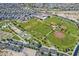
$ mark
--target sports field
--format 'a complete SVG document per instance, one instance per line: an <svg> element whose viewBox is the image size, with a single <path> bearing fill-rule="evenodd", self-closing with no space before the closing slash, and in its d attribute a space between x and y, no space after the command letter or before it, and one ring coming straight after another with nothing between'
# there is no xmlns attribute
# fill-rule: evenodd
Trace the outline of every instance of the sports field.
<svg viewBox="0 0 79 59"><path fill-rule="evenodd" d="M60 17L54 16L53 17L45 19L46 20L33 19L29 20L26 22L15 21L14 23L21 29L26 31L32 35L37 41L46 46L50 47L54 45L56 47L60 50L64 51L64 53L66 49L69 48L70 48L71 52L72 51L75 45L78 40L79 31L75 23L67 19L64 19Z"/></svg>

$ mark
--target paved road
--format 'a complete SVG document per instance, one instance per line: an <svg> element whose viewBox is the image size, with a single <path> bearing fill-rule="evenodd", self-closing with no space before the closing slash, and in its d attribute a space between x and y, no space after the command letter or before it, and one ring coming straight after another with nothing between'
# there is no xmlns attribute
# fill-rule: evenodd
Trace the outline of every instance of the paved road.
<svg viewBox="0 0 79 59"><path fill-rule="evenodd" d="M75 47L73 53L72 54L73 56L77 56L79 49L79 42Z"/></svg>

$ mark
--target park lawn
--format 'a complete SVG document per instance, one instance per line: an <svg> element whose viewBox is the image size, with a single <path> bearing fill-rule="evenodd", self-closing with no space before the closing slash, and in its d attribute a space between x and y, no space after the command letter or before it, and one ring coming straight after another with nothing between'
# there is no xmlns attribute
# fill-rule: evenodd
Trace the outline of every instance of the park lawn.
<svg viewBox="0 0 79 59"><path fill-rule="evenodd" d="M76 43L76 37L73 37L69 35L65 35L67 36L63 39L59 39L54 36L52 32L51 34L49 34L47 38L51 43L51 44L56 46L59 50L63 50L61 49L65 50L67 48L74 48L74 47Z"/></svg>
<svg viewBox="0 0 79 59"><path fill-rule="evenodd" d="M19 26L24 29L28 32L33 36L37 38L38 40L39 41L45 45L45 43L48 47L50 43L49 43L47 39L47 41L42 39L45 35L51 31L50 27L49 27L46 25L42 23L41 22L34 19L30 20L28 22L24 23L18 23L22 25ZM47 42L47 43L46 44L46 42Z"/></svg>
<svg viewBox="0 0 79 59"><path fill-rule="evenodd" d="M17 22L15 23L20 25L17 27L21 28L25 30L29 33L33 35L33 36L37 38L37 41L43 42L43 45L51 46L54 45L60 50L65 50L67 48L74 48L75 45L77 41L78 36L77 36L79 33L79 31L77 27L74 22L71 21L66 19L61 18L61 17L54 16L51 18L47 18L46 20L39 22L41 21L37 21L36 19L27 20L29 21L25 22L21 23L23 22ZM65 37L63 39L59 39L55 37L53 32L49 34L45 40L43 39L42 39L45 35L51 31L51 30L50 26L49 26L51 22L53 22L60 26L61 25L63 25L67 27L67 31L65 33L64 31Z"/></svg>
<svg viewBox="0 0 79 59"><path fill-rule="evenodd" d="M51 24L49 23L53 22L59 25L63 25L67 27L67 31L69 31L74 34L77 33L78 29L75 23L69 20L61 18L61 17L54 16L51 18L49 18L46 20L45 21L46 24Z"/></svg>
<svg viewBox="0 0 79 59"><path fill-rule="evenodd" d="M16 23L20 25L17 27L24 29L32 34L36 35L37 33L39 37L39 35L43 36L49 32L50 31L49 27L38 21L34 19L31 20L27 21L29 22L20 23L22 22L18 23Z"/></svg>
<svg viewBox="0 0 79 59"><path fill-rule="evenodd" d="M51 17L53 18L49 18L46 20L45 21L46 24L51 24L49 23L54 22L58 25L63 25L67 27L67 31L65 33L64 31L65 37L64 39L59 39L54 36L53 33L49 34L47 38L51 43L52 44L56 46L59 50L64 50L68 48L69 48L73 49L75 45L78 40L77 41L79 31L77 27L74 22L69 21L71 20L65 20L67 19L62 20L62 18L55 16ZM69 33L68 34L68 32L69 32Z"/></svg>

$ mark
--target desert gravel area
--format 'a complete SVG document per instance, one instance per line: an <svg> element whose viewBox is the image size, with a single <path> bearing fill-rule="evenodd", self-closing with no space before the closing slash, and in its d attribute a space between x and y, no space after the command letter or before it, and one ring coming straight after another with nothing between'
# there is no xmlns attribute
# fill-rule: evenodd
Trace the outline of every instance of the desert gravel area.
<svg viewBox="0 0 79 59"><path fill-rule="evenodd" d="M79 11L52 11L53 14L65 17L66 18L79 20Z"/></svg>
<svg viewBox="0 0 79 59"><path fill-rule="evenodd" d="M24 54L20 52L21 53L17 52L11 50L5 49L1 50L0 48L0 56L25 56L25 54Z"/></svg>
<svg viewBox="0 0 79 59"><path fill-rule="evenodd" d="M35 56L36 52L36 50L28 48L24 48L23 53L26 55L31 56Z"/></svg>
<svg viewBox="0 0 79 59"><path fill-rule="evenodd" d="M22 52L18 52L7 49L0 49L0 56L34 56L36 54L36 50L35 50L28 48L24 48Z"/></svg>

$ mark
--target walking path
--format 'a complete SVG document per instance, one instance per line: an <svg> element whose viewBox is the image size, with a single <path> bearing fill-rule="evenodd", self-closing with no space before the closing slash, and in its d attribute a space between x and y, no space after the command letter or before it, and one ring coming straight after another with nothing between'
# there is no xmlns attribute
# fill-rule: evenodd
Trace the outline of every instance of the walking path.
<svg viewBox="0 0 79 59"><path fill-rule="evenodd" d="M46 34L43 38L43 39L47 37L52 31L52 30Z"/></svg>

